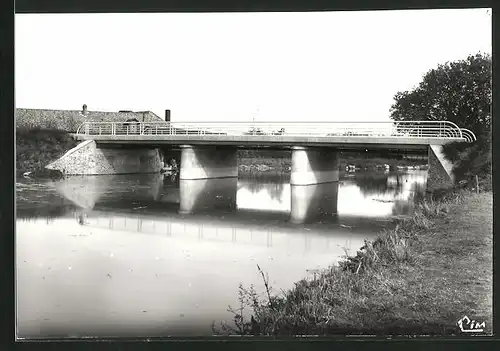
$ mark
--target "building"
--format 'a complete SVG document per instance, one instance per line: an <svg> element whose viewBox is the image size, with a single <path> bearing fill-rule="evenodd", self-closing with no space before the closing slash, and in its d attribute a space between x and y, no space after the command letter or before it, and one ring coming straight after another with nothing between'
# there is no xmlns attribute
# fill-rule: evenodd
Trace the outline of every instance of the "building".
<svg viewBox="0 0 500 351"><path fill-rule="evenodd" d="M60 110L36 109L16 108L16 128L35 129L35 128L46 129L52 129L63 130L70 133L74 133L83 122L125 122L128 120L135 120L141 122L155 122L170 121L170 110L166 110L164 119L150 111L141 111L137 112L129 111L107 112L99 111L89 111L84 104L81 110Z"/></svg>

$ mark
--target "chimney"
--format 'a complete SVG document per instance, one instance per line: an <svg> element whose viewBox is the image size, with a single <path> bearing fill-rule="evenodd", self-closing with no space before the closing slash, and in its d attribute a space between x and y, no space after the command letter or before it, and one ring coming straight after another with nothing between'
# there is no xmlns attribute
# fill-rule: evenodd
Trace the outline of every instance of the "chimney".
<svg viewBox="0 0 500 351"><path fill-rule="evenodd" d="M165 110L165 120L166 122L170 122L170 113L171 111L169 110Z"/></svg>
<svg viewBox="0 0 500 351"><path fill-rule="evenodd" d="M87 105L85 104L83 105L82 114L85 115L87 114Z"/></svg>

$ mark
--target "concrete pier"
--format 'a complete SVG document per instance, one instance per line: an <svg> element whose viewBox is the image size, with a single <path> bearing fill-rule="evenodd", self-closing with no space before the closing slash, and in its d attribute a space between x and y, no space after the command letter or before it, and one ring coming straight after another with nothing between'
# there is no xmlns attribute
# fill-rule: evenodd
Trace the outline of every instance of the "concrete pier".
<svg viewBox="0 0 500 351"><path fill-rule="evenodd" d="M181 161L179 179L183 180L220 178L238 177L237 156L237 147L209 147L186 145L181 145Z"/></svg>
<svg viewBox="0 0 500 351"><path fill-rule="evenodd" d="M291 175L290 182L291 185L310 185L339 181L339 155L337 150L332 148L314 148L295 146L292 149Z"/></svg>

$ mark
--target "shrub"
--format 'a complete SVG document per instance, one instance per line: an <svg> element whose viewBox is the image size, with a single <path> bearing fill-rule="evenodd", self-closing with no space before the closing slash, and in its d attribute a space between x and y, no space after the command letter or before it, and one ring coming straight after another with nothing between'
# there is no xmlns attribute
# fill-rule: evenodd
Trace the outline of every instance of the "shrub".
<svg viewBox="0 0 500 351"><path fill-rule="evenodd" d="M40 128L32 129L21 128L16 131L16 168L18 177L27 171L38 172L44 170L46 165L63 155L64 153L78 144L67 132L55 130L38 129Z"/></svg>

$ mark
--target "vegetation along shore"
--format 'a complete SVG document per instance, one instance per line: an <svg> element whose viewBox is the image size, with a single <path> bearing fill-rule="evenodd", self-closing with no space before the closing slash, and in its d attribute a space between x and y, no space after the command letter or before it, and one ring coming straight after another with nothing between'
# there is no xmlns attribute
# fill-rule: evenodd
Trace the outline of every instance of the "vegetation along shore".
<svg viewBox="0 0 500 351"><path fill-rule="evenodd" d="M61 176L55 172L50 171L45 168L48 164L56 160L69 150L74 147L79 143L67 132L63 130L51 129L29 128L17 128L16 133L16 166L17 178L28 172L33 175L46 176L54 177L55 176Z"/></svg>
<svg viewBox="0 0 500 351"><path fill-rule="evenodd" d="M346 257L338 263L296 283L294 288L284 292L274 292L264 271L265 267L258 267L263 277L263 294L258 293L256 288L240 286L240 306L229 308L234 314L234 321L214 325L214 331L219 334L261 335L332 334L380 334L451 335L458 334L457 321L466 315L478 321L485 322L487 334L492 332L492 192L479 193L459 189L438 199L429 196L417 202L417 209L411 218L400 221L395 228L380 233L376 240L369 242L353 257Z"/></svg>
<svg viewBox="0 0 500 351"><path fill-rule="evenodd" d="M390 113L394 121L447 120L471 130L478 139L473 143L450 143L444 146L444 154L453 164L454 188L427 193L415 201L415 210L411 218L397 220L394 227L379 234L375 240L369 241L352 257L345 257L332 266L296 283L292 289L278 293L273 291L263 267L256 266L263 278L262 295L253 286L240 288L240 307L229 309L234 315L233 322L214 323L214 332L223 334L230 333L249 335L340 334L445 335L459 334L458 321L465 320L465 330L479 324L486 334L492 333L492 234L493 205L491 181L491 56L479 53L458 61L441 64L427 72L418 86L409 91L397 92Z"/></svg>

